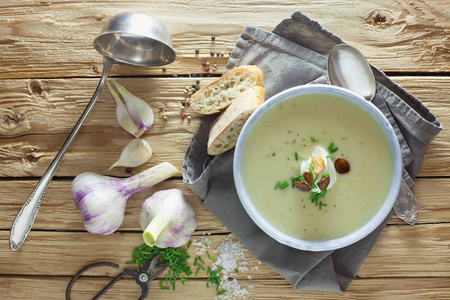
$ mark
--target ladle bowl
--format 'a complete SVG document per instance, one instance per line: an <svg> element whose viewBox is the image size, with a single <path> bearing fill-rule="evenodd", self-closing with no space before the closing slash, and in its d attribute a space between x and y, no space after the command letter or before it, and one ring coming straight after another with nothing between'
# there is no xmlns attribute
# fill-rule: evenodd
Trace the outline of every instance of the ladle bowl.
<svg viewBox="0 0 450 300"><path fill-rule="evenodd" d="M105 24L100 35L95 38L93 44L95 49L104 56L119 62L132 65L149 67L150 66L160 66L168 64L174 61L176 56L173 46L171 35L166 26L159 20L153 16L141 13L122 13L113 17Z"/></svg>
<svg viewBox="0 0 450 300"><path fill-rule="evenodd" d="M103 28L100 35L94 39L94 47L104 58L102 75L99 83L90 101L68 137L47 170L21 208L12 225L10 235L10 247L14 252L21 247L30 231L40 207L43 198L50 182L62 158L100 95L112 66L115 61L131 65L148 67L165 65L174 61L176 56L169 31L163 23L155 17L141 13L122 13L111 18Z"/></svg>

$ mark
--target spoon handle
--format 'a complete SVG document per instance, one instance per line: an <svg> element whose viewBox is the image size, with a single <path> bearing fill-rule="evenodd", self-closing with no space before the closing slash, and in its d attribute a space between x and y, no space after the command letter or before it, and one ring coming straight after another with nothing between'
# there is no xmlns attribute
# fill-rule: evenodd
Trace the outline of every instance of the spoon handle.
<svg viewBox="0 0 450 300"><path fill-rule="evenodd" d="M101 79L89 103L68 137L47 170L29 196L18 213L12 225L10 235L10 248L14 251L18 250L24 242L30 231L40 207L42 200L56 170L62 158L75 137L99 96L100 95L110 70L114 62L111 58L104 57L104 65Z"/></svg>
<svg viewBox="0 0 450 300"><path fill-rule="evenodd" d="M398 217L405 221L408 225L413 225L417 222L419 206L418 202L414 195L407 184L402 177L400 189L397 199L394 205L394 210Z"/></svg>

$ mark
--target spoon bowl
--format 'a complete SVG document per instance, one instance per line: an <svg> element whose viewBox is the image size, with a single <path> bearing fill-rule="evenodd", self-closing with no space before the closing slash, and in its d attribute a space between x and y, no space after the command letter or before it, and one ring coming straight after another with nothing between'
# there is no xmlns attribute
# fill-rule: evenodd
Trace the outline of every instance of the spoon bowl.
<svg viewBox="0 0 450 300"><path fill-rule="evenodd" d="M101 93L109 73L115 61L136 66L160 66L173 62L176 56L172 46L172 39L169 32L164 24L153 16L140 13L124 13L112 17L103 28L101 34L94 39L94 47L104 58L102 75L99 83L90 101L68 137L47 170L29 196L18 213L12 225L10 233L10 247L14 252L21 247L30 231L40 207L43 198L50 182L60 162Z"/></svg>
<svg viewBox="0 0 450 300"><path fill-rule="evenodd" d="M371 68L368 62L362 53L355 48L346 44L339 44L332 49L328 58L328 66L327 70L330 84L350 90L358 94L368 101L372 101L376 92L376 82ZM408 224L413 225L417 222L419 206L418 201L403 178L401 178L400 191L394 204L394 210L397 215Z"/></svg>
<svg viewBox="0 0 450 300"><path fill-rule="evenodd" d="M376 92L375 78L369 64L362 53L355 48L346 44L341 44L334 47L329 54L328 63L328 68L327 68L330 84L348 89L360 95L368 101L372 100Z"/></svg>

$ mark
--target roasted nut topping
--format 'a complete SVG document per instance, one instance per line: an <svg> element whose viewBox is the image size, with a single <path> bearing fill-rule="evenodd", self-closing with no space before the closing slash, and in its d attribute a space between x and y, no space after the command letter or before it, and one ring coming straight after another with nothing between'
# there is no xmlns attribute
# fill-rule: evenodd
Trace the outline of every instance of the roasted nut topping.
<svg viewBox="0 0 450 300"><path fill-rule="evenodd" d="M300 190L305 192L310 191L310 190L309 186L304 182L296 181L294 182L294 186Z"/></svg>
<svg viewBox="0 0 450 300"><path fill-rule="evenodd" d="M336 159L334 164L335 168L338 173L343 174L348 173L350 170L350 166L347 160L346 160L342 158L337 158L339 159Z"/></svg>
<svg viewBox="0 0 450 300"><path fill-rule="evenodd" d="M307 185L311 186L314 185L314 179L312 175L312 174L307 171L306 170L303 174L304 178L304 182L305 181Z"/></svg>
<svg viewBox="0 0 450 300"><path fill-rule="evenodd" d="M313 171L316 175L322 172L325 168L325 164L323 159L322 158L322 157L317 156L313 156L311 160L312 169Z"/></svg>
<svg viewBox="0 0 450 300"><path fill-rule="evenodd" d="M322 179L320 180L319 187L321 191L326 190L330 182L330 176L324 176L326 177L322 177Z"/></svg>

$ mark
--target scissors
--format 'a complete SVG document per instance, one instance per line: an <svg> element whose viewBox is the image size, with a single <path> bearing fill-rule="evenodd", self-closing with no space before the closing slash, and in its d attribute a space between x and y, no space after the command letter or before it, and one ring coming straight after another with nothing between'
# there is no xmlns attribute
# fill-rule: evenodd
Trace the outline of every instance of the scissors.
<svg viewBox="0 0 450 300"><path fill-rule="evenodd" d="M143 265L139 271L125 269L125 270L114 278L108 285L93 298L93 300L97 300L109 289L118 281L123 277L130 276L134 278L137 284L141 287L142 293L139 300L145 299L148 294L148 287L147 283L153 280L161 274L168 266L168 264L162 264L158 266L157 265L161 257L161 254L159 254ZM70 295L71 289L76 280L85 272L90 269L95 267L106 266L117 268L120 266L114 263L106 262L101 262L89 265L80 270L72 279L69 283L66 292L66 300L70 300Z"/></svg>

